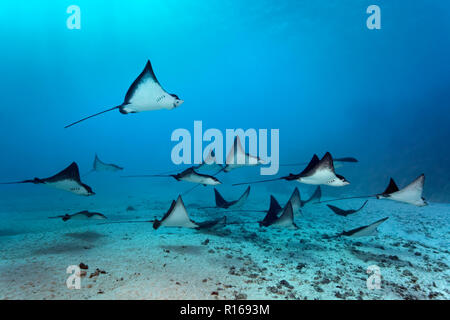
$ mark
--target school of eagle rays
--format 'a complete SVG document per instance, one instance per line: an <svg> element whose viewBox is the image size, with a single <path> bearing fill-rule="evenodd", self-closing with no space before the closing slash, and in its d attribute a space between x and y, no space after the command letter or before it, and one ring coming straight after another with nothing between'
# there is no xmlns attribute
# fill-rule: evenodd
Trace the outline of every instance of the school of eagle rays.
<svg viewBox="0 0 450 320"><path fill-rule="evenodd" d="M270 179L240 182L235 182L232 186L279 181L295 181L302 184L317 185L316 191L306 200L302 200L299 189L295 187L287 203L282 207L274 196L270 195L270 204L268 210L240 210L250 195L250 185L241 196L233 200L226 200L215 186L214 188L215 206L197 208L202 209L217 208L224 212L245 211L264 212L265 216L261 221L254 221L264 228L281 228L291 230L299 229L294 220L305 205L318 204L350 199L363 199L391 200L420 207L428 205L422 195L424 186L425 177L422 173L409 184L400 188L391 177L386 189L374 194L348 197L321 201L322 191L321 186L338 187L349 185L350 181L336 172L337 164L349 164L359 162L355 157L335 158L328 152L320 158L315 153L309 162L292 164L290 166L305 166L301 172ZM227 174L239 168L264 164L265 160L245 152L238 135L236 136L233 145L227 154L225 164L221 165L215 155L214 150L210 150L208 156L203 163L192 166L179 172L170 172L147 175L134 175L122 176L129 178L169 178L196 184L192 188L171 202L167 211L158 219L143 221L115 221L110 223L135 222L150 222L155 230L161 227L170 227L189 228L199 230L215 230L231 224L239 224L243 222L229 221L225 215L217 219L202 221L196 221L191 218L182 199L183 195L194 190L199 185L214 186L221 185L220 174ZM116 109L122 114L127 114L164 109L172 110L178 107L184 102L175 94L167 92L157 80L150 61L147 61L144 69L134 81L127 91L123 102L115 106L89 116L65 126L69 128L86 120ZM3 185L28 183L47 186L83 196L95 196L94 190L82 181L77 163L73 161L67 168L51 176L44 178L34 178L0 183ZM358 237L375 235L379 225L386 221L388 217L335 235L324 236L329 239L343 236ZM65 222L71 220L103 220L107 218L103 213L83 211L48 218L60 219ZM121 171L125 168L112 163L103 162L96 153L92 169L86 175L97 171L114 172ZM343 209L327 203L328 208L337 215L348 217L364 209L367 200L360 207L352 209Z"/></svg>

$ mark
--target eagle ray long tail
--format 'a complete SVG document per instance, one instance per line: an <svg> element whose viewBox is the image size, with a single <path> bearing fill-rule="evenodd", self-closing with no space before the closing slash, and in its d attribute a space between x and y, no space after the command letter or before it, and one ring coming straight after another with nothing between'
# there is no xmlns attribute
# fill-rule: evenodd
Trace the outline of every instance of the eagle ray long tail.
<svg viewBox="0 0 450 320"><path fill-rule="evenodd" d="M282 180L284 178L275 178L273 179L263 180L247 182L243 182L234 184L231 185L233 186L249 184L263 183L266 182Z"/></svg>
<svg viewBox="0 0 450 320"><path fill-rule="evenodd" d="M64 128L68 128L72 126L88 119L99 115L116 109L122 106L115 106L115 107L99 112L90 116L86 117L82 119L72 123L64 127Z"/></svg>
<svg viewBox="0 0 450 320"><path fill-rule="evenodd" d="M140 178L157 177L171 177L171 175L165 174L158 174L156 175L134 175L120 176L123 178Z"/></svg>
<svg viewBox="0 0 450 320"><path fill-rule="evenodd" d="M268 211L266 210L258 210L244 209L240 210L237 209L233 210L229 210L225 211L228 213L229 212L258 212L265 213Z"/></svg>
<svg viewBox="0 0 450 320"><path fill-rule="evenodd" d="M199 186L201 185L199 184L196 185L186 191L181 194L184 195L185 195L189 193ZM224 168L221 168L220 170L212 175L214 177L218 174L222 172L223 172Z"/></svg>
<svg viewBox="0 0 450 320"><path fill-rule="evenodd" d="M199 208L194 208L198 210L211 209L221 209L226 210L226 213L233 212L267 212L267 210L257 210L245 209L241 209L227 210L226 208L216 207L197 207Z"/></svg>
<svg viewBox="0 0 450 320"><path fill-rule="evenodd" d="M29 183L31 183L34 181L32 180L23 180L23 181L7 182L0 182L0 184L4 185L13 184Z"/></svg>
<svg viewBox="0 0 450 320"><path fill-rule="evenodd" d="M156 220L149 220L143 221L139 220L133 221L135 220L127 220L123 221L117 221L107 222L96 224L99 225L114 224L131 223L152 223Z"/></svg>
<svg viewBox="0 0 450 320"><path fill-rule="evenodd" d="M362 206L358 209L357 208L357 212L363 209L368 202L368 200L366 200Z"/></svg>
<svg viewBox="0 0 450 320"><path fill-rule="evenodd" d="M314 204L318 204L331 202L343 200L354 199L369 198L377 196L375 195L369 195L365 196L362 196L348 197L333 199L324 201L314 202Z"/></svg>

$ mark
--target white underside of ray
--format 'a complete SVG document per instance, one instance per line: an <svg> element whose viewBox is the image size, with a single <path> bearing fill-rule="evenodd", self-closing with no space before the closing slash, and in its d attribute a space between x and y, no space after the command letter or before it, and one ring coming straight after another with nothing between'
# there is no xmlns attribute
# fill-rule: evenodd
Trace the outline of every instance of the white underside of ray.
<svg viewBox="0 0 450 320"><path fill-rule="evenodd" d="M162 87L150 77L146 77L138 84L132 96L129 100L129 104L122 107L127 112L138 112L155 110L164 109L169 109L173 108L173 97L162 89Z"/></svg>
<svg viewBox="0 0 450 320"><path fill-rule="evenodd" d="M86 220L91 218L88 217L84 214L75 214L71 216L70 215L70 220Z"/></svg>
<svg viewBox="0 0 450 320"><path fill-rule="evenodd" d="M205 177L198 175L194 174L190 174L188 175L178 179L178 180L189 182L200 184L211 185L216 185L220 184L219 182L209 177Z"/></svg>
<svg viewBox="0 0 450 320"><path fill-rule="evenodd" d="M351 235L351 237L356 237L369 236L376 235L377 233L377 228L380 224L384 222L384 220L382 221L380 221L369 226Z"/></svg>
<svg viewBox="0 0 450 320"><path fill-rule="evenodd" d="M313 175L305 177L300 177L300 178L296 180L301 183L315 185L331 185L332 187L332 183L338 178L333 171L329 170L325 169L327 170L320 170L316 171Z"/></svg>
<svg viewBox="0 0 450 320"><path fill-rule="evenodd" d="M60 180L62 181L52 182L45 182L44 184L47 186L58 189L70 192L79 195L89 195L89 194L85 188L77 182L73 180Z"/></svg>
<svg viewBox="0 0 450 320"><path fill-rule="evenodd" d="M261 160L257 157L252 155L246 154L243 148L239 137L236 137L236 143L234 143L228 154L226 158L226 167L224 171L228 172L234 169L246 166L255 166L261 164Z"/></svg>
<svg viewBox="0 0 450 320"><path fill-rule="evenodd" d="M97 220L103 220L107 219L103 216L97 215L92 216L90 219Z"/></svg>
<svg viewBox="0 0 450 320"><path fill-rule="evenodd" d="M170 227L198 228L198 224L193 223L190 219L183 203L180 197L177 200L175 205L171 213L161 222L161 226Z"/></svg>
<svg viewBox="0 0 450 320"><path fill-rule="evenodd" d="M404 188L389 195L386 199L390 199L396 201L402 202L419 206L425 206L426 204L422 197L423 192L424 178L425 177L421 176Z"/></svg>

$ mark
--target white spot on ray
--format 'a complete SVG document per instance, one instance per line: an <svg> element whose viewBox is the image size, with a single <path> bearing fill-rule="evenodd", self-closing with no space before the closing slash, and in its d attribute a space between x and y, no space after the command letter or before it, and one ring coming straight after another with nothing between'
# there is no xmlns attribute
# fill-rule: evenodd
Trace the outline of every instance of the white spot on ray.
<svg viewBox="0 0 450 320"><path fill-rule="evenodd" d="M148 61L143 71L133 83L130 87L125 97L125 100L121 109L124 113L134 113L143 111L147 111L163 109L172 109L182 103L182 100L180 100L164 90L156 78L151 65L150 61Z"/></svg>
<svg viewBox="0 0 450 320"><path fill-rule="evenodd" d="M52 182L44 182L43 184L47 186L61 190L67 191L78 195L82 195L86 196L90 195L88 191L78 182L74 180L72 180L66 179L68 180L63 180Z"/></svg>
<svg viewBox="0 0 450 320"><path fill-rule="evenodd" d="M164 100L169 95L161 87L161 86L150 78L147 78L141 82L137 85L136 90L130 99L129 104L124 108L129 112L139 112L144 111L161 109L161 107L166 108L168 107Z"/></svg>
<svg viewBox="0 0 450 320"><path fill-rule="evenodd" d="M333 159L330 153L328 151L320 161L315 154L310 162L303 172L298 175L297 181L301 183L315 185L325 185L338 187L347 185L350 183L344 179L346 178L336 175L335 171Z"/></svg>
<svg viewBox="0 0 450 320"><path fill-rule="evenodd" d="M74 162L63 170L55 175L51 177L43 179L38 179L38 183L41 183L48 186L58 189L70 192L78 195L89 196L94 194L91 188L81 182L79 172L78 165Z"/></svg>

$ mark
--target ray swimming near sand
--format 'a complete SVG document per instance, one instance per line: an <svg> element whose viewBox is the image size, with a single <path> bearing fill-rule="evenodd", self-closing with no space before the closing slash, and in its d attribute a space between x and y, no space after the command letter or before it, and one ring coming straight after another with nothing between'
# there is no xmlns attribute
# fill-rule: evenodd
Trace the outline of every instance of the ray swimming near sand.
<svg viewBox="0 0 450 320"><path fill-rule="evenodd" d="M216 188L214 188L215 202L216 205L213 207L200 207L197 209L205 209L220 208L224 209L233 208L238 208L242 206L244 204L248 197L250 192L250 185L239 198L235 200L228 201L223 198L223 197Z"/></svg>
<svg viewBox="0 0 450 320"><path fill-rule="evenodd" d="M426 175L422 174L412 182L406 186L402 189L399 189L393 178L390 178L389 184L384 192L376 194L361 196L355 196L345 197L316 202L317 204L352 199L371 198L375 197L377 199L387 199L395 201L414 205L419 207L428 205L426 201L422 195L424 186L425 176Z"/></svg>
<svg viewBox="0 0 450 320"><path fill-rule="evenodd" d="M290 174L286 176L271 179L247 182L237 183L233 184L233 186L248 184L271 182L280 180L295 181L306 184L321 185L321 184L336 187L340 187L348 185L349 183L343 176L336 173L334 168L333 159L330 153L328 151L321 160L315 153L314 155L309 163L303 171L298 174Z"/></svg>
<svg viewBox="0 0 450 320"><path fill-rule="evenodd" d="M74 194L85 196L90 196L95 195L91 187L83 183L81 180L78 166L76 162L72 162L68 167L56 174L50 177L46 178L36 178L32 179L13 182L4 182L0 183L5 185L8 184L17 184L30 183L38 185L45 185L53 188L62 190L67 191Z"/></svg>
<svg viewBox="0 0 450 320"><path fill-rule="evenodd" d="M72 214L68 214L51 217L48 218L52 219L56 219L60 218L65 222L69 220L104 220L108 218L103 214L98 212L91 212L87 210L85 210Z"/></svg>
<svg viewBox="0 0 450 320"><path fill-rule="evenodd" d="M335 214L346 217L347 216L358 212L363 209L368 202L368 200L366 200L360 208L356 209L351 209L345 210L332 205L327 204L327 207L335 213Z"/></svg>
<svg viewBox="0 0 450 320"><path fill-rule="evenodd" d="M135 175L121 176L124 178L144 178L167 177L171 177L178 181L183 181L190 182L202 185L217 185L222 183L218 179L211 175L202 174L195 171L192 166L177 174L164 174L142 175Z"/></svg>
<svg viewBox="0 0 450 320"><path fill-rule="evenodd" d="M387 217L384 218L379 220L368 225L363 226L352 229L348 231L344 231L341 233L337 235L333 236L324 236L325 239L330 239L337 238L345 236L346 237L356 237L375 236L378 232L377 228L384 222L389 218Z"/></svg>

